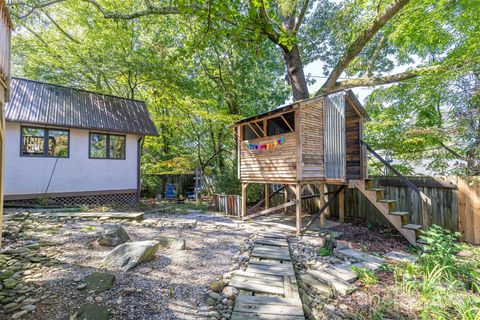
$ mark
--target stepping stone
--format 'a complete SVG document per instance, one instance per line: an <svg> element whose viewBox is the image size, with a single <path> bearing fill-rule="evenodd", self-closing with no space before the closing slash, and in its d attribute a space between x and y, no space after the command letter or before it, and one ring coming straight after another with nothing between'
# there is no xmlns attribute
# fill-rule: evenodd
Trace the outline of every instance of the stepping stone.
<svg viewBox="0 0 480 320"><path fill-rule="evenodd" d="M355 282L358 278L357 273L352 270L350 266L336 266L338 267L326 268L325 267L324 271L346 282L351 283Z"/></svg>
<svg viewBox="0 0 480 320"><path fill-rule="evenodd" d="M333 292L330 286L318 280L309 274L304 273L300 275L300 278L303 284L304 285L308 287L313 289L317 295L321 297L322 299L326 300L330 299L333 295Z"/></svg>
<svg viewBox="0 0 480 320"><path fill-rule="evenodd" d="M110 311L106 308L102 306L95 304L85 304L80 307L78 311L69 316L62 319L67 320L107 320L110 315Z"/></svg>
<svg viewBox="0 0 480 320"><path fill-rule="evenodd" d="M84 282L85 282L87 286L87 290L92 290L98 293L101 292L106 291L111 289L114 281L116 277L112 274L106 273L95 272L91 274L84 278Z"/></svg>
<svg viewBox="0 0 480 320"><path fill-rule="evenodd" d="M324 240L322 237L316 236L304 236L300 239L302 240L313 246L316 246L320 247L324 245Z"/></svg>
<svg viewBox="0 0 480 320"><path fill-rule="evenodd" d="M380 268L381 264L367 262L363 261L365 262L361 262L353 264L350 266L355 266L361 268L365 268L369 269L373 271L376 271Z"/></svg>
<svg viewBox="0 0 480 320"><path fill-rule="evenodd" d="M353 249L346 248L344 249L338 250L337 252L352 258L379 265L383 264L386 261L383 259L369 254Z"/></svg>
<svg viewBox="0 0 480 320"><path fill-rule="evenodd" d="M400 262L409 262L414 263L417 261L417 257L411 254L410 254L403 252L393 251L384 255L384 257L388 258L388 259Z"/></svg>
<svg viewBox="0 0 480 320"><path fill-rule="evenodd" d="M318 280L327 284L331 286L334 290L336 292L341 296L345 296L351 293L357 289L357 287L330 274L323 271L317 270L307 270L307 274L309 274Z"/></svg>
<svg viewBox="0 0 480 320"><path fill-rule="evenodd" d="M251 256L261 258L278 260L289 261L291 260L290 255L288 248L279 247L265 246L261 246L255 245L255 246L252 252Z"/></svg>

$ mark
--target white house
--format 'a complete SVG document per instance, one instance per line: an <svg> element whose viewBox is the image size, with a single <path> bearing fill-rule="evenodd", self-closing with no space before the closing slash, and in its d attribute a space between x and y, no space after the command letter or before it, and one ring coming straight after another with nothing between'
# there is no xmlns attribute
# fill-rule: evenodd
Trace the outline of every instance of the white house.
<svg viewBox="0 0 480 320"><path fill-rule="evenodd" d="M108 204L112 203L131 204L137 203L140 190L140 171L141 141L145 135L158 135L156 127L150 117L144 102L107 95L19 78L12 78L11 87L11 102L6 106L5 183L4 201L35 202L41 200L53 204Z"/></svg>

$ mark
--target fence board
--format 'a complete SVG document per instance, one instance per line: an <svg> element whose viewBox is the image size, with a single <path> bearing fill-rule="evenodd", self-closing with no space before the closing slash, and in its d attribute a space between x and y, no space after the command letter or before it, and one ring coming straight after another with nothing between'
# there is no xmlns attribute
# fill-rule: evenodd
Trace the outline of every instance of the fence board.
<svg viewBox="0 0 480 320"><path fill-rule="evenodd" d="M470 179L459 178L458 179L458 209L460 229L463 240L471 243L480 244L480 183L469 181Z"/></svg>

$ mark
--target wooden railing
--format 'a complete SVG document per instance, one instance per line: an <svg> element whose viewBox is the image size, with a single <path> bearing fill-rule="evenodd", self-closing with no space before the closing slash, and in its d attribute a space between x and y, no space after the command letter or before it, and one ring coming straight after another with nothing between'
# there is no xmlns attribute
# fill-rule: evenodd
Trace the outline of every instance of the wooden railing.
<svg viewBox="0 0 480 320"><path fill-rule="evenodd" d="M404 176L397 170L392 166L374 150L367 144L362 140L360 140L361 144L364 145L369 152L384 165L393 173L400 178L403 183L404 183L417 194L421 202L422 220L423 228L426 229L429 227L428 211L428 207L431 206L431 199L424 193L414 184Z"/></svg>
<svg viewBox="0 0 480 320"><path fill-rule="evenodd" d="M0 0L0 85L2 85L6 91L6 99L8 102L9 96L9 87L11 72L11 32L13 27L11 19L8 12L7 6L5 0Z"/></svg>

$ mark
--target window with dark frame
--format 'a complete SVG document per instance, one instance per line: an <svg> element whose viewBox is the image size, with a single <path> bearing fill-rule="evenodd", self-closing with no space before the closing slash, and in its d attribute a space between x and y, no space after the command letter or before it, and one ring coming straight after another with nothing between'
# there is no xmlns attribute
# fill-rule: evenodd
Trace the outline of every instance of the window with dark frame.
<svg viewBox="0 0 480 320"><path fill-rule="evenodd" d="M93 159L126 159L126 136L122 135L99 133L92 133L91 131L89 138L89 157Z"/></svg>
<svg viewBox="0 0 480 320"><path fill-rule="evenodd" d="M272 118L267 120L267 136L279 135L284 133L295 132L295 112L290 112L281 115L278 117Z"/></svg>
<svg viewBox="0 0 480 320"><path fill-rule="evenodd" d="M21 126L21 156L32 157L54 157L65 158L69 157L69 130L61 129L44 128L36 127L29 127Z"/></svg>

